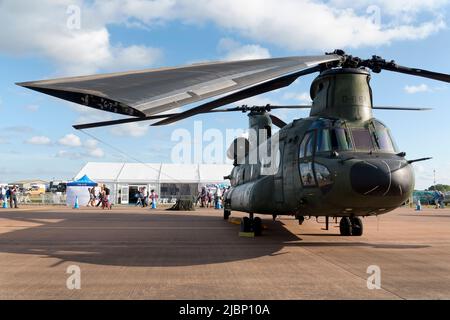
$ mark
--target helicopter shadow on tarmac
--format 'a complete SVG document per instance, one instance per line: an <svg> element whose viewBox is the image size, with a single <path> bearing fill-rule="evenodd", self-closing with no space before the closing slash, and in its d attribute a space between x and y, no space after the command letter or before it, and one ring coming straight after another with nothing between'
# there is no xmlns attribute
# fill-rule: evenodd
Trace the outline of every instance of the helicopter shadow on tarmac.
<svg viewBox="0 0 450 320"><path fill-rule="evenodd" d="M321 246L370 246L376 248L420 248L424 246L390 245L381 245L355 241L342 241L337 238L322 242L314 242L304 241L285 227L282 221L263 220L268 227L263 237L251 238L238 238L239 226L225 222L219 216L215 216L187 213L170 213L162 212L145 214L115 211L110 213L86 211L57 213L41 211L29 212L0 212L0 228L4 230L14 226L20 229L0 233L0 254L25 254L38 256L44 259L59 259L50 266L54 267L66 262L85 263L89 264L119 266L150 267L190 266L239 261L267 256L273 257L290 252L279 252L285 248L296 246L316 247Z"/></svg>

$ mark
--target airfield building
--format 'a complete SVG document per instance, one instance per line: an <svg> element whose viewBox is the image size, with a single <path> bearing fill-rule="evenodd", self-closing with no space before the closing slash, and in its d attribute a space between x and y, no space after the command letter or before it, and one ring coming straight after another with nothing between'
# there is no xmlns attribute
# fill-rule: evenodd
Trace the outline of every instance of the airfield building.
<svg viewBox="0 0 450 320"><path fill-rule="evenodd" d="M78 179L86 175L92 180L100 184L106 184L111 191L111 195L114 203L123 204L132 204L137 202L136 195L140 187L147 187L148 190L154 189L159 195L161 202L166 203L174 202L178 198L184 196L196 196L203 186L218 184L228 185L230 181L225 181L223 177L229 175L233 167L231 164L177 164L155 163L119 163L89 162L78 172L74 179Z"/></svg>

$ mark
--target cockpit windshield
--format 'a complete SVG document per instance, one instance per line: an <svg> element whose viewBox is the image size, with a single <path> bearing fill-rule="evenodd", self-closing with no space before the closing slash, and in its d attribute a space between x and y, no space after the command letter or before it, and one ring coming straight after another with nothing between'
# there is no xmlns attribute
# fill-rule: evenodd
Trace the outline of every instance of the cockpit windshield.
<svg viewBox="0 0 450 320"><path fill-rule="evenodd" d="M352 143L349 135L346 129L342 128L329 128L325 129L321 129L317 130L316 152L325 152L335 150L343 151L352 149Z"/></svg>
<svg viewBox="0 0 450 320"><path fill-rule="evenodd" d="M348 127L345 123L338 121L332 121L324 119L319 119L312 124L309 131L304 137L300 151L300 157L312 156L312 149L315 153L335 151L347 151L351 150L362 151L369 151L378 150L388 152L397 152L397 148L391 137L389 130L380 122L374 119L369 124L364 127Z"/></svg>
<svg viewBox="0 0 450 320"><path fill-rule="evenodd" d="M388 129L381 123L377 121L373 121L372 124L373 131L373 136L378 148L379 149L383 151L390 152L398 152L398 151L397 147L390 134L389 129Z"/></svg>

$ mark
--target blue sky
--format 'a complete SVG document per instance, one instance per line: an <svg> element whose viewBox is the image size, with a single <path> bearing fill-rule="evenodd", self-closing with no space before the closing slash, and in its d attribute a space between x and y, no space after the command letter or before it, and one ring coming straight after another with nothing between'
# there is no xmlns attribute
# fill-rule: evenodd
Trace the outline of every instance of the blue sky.
<svg viewBox="0 0 450 320"><path fill-rule="evenodd" d="M171 0L153 1L41 1L37 2L4 0L0 2L0 170L0 183L26 178L71 179L87 161L119 161L170 162L171 150L176 143L171 137L173 130L182 128L192 131L196 120L202 120L203 129L214 128L222 130L247 127L247 117L240 113L217 116L204 115L166 127L150 128L145 123L89 130L89 134L117 148L113 149L72 128L72 124L108 119L114 116L58 100L14 85L18 82L56 77L188 64L199 61L274 57L296 55L318 54L340 48L364 58L376 54L388 59L395 59L399 64L450 73L450 22L450 2L441 0L419 1L360 1L356 7L354 1L272 0L264 1L204 1ZM386 72L372 76L375 105L434 107L433 111L415 112L376 111L374 115L390 127L400 148L410 159L431 156L433 160L416 165L416 186L423 189L433 183L433 169L438 183L450 183L450 86L444 83ZM308 102L309 84L315 76L307 76L287 88L246 101L258 104L272 103L303 104ZM71 4L80 8L80 28L69 29L66 22L73 14ZM278 111L278 115L286 121L307 116L307 111Z"/></svg>

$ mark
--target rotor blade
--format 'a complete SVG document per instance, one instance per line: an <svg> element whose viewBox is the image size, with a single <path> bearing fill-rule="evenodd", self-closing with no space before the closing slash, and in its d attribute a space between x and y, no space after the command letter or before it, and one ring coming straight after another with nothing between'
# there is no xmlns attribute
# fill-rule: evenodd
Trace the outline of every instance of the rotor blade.
<svg viewBox="0 0 450 320"><path fill-rule="evenodd" d="M269 104L270 105L262 106L255 106L249 107L245 105L231 108L223 109L216 109L203 112L202 113L224 112L243 111L252 111L252 109L256 109L268 111L275 109L309 109L313 106L309 105L295 105L277 106L279 105L274 106Z"/></svg>
<svg viewBox="0 0 450 320"><path fill-rule="evenodd" d="M271 119L273 124L280 128L282 128L286 126L288 124L282 120L276 116L275 116L271 114L270 113L270 117Z"/></svg>
<svg viewBox="0 0 450 320"><path fill-rule="evenodd" d="M66 78L18 83L18 85L69 101L105 111L127 115L143 117L156 114L213 97L244 89L257 84L321 64L334 62L342 60L342 56L333 54L327 55L291 57L221 62L211 62L171 68L149 69L145 70Z"/></svg>
<svg viewBox="0 0 450 320"><path fill-rule="evenodd" d="M409 111L425 111L434 110L431 108L424 108L406 107L399 107L381 106L375 106L371 109L384 110L392 110Z"/></svg>
<svg viewBox="0 0 450 320"><path fill-rule="evenodd" d="M271 80L242 90L220 98L203 104L174 116L152 124L152 126L156 126L170 124L174 122L179 121L200 113L204 113L216 108L257 95L274 90L285 87L293 83L298 77L320 71L321 67L320 64L291 74L276 78Z"/></svg>
<svg viewBox="0 0 450 320"><path fill-rule="evenodd" d="M81 124L73 125L73 128L77 130L93 128L108 126L122 124L134 122L146 121L158 119L165 118L169 116L173 116L175 114L165 114L163 115L159 115L151 116L136 118L129 118L98 122L85 124Z"/></svg>
<svg viewBox="0 0 450 320"><path fill-rule="evenodd" d="M270 105L269 108L272 109L308 109L312 108L312 105L278 105Z"/></svg>
<svg viewBox="0 0 450 320"><path fill-rule="evenodd" d="M391 63L387 63L387 64L382 66L383 69L391 71L417 76L431 79L450 83L450 75L426 70L422 69L412 68L407 67L398 65Z"/></svg>

